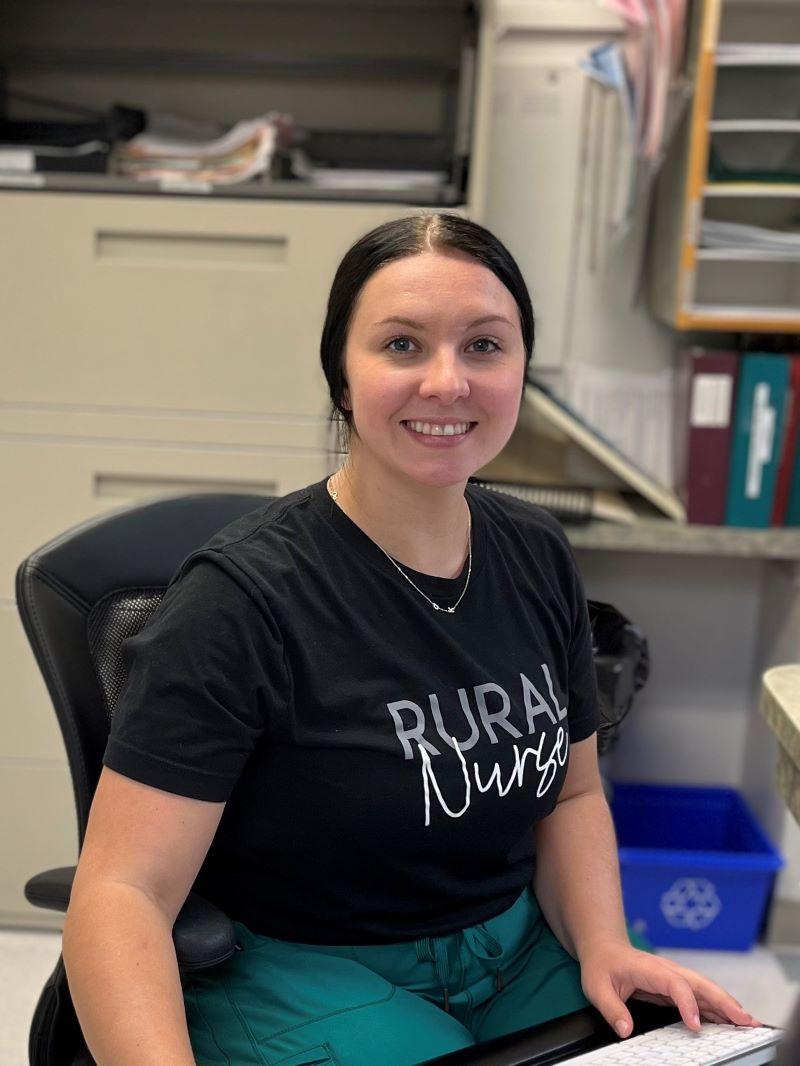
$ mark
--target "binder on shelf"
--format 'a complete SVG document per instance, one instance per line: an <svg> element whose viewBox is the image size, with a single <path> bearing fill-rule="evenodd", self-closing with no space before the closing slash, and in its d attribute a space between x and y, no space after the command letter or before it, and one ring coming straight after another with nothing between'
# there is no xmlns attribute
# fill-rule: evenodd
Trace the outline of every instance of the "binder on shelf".
<svg viewBox="0 0 800 1066"><path fill-rule="evenodd" d="M791 481L784 525L788 527L800 527L800 463L796 459Z"/></svg>
<svg viewBox="0 0 800 1066"><path fill-rule="evenodd" d="M740 355L733 351L711 350L700 347L689 347L680 353L676 376L676 476L679 494L686 507L688 521L693 524L722 525L725 521L733 426L733 416Z"/></svg>
<svg viewBox="0 0 800 1066"><path fill-rule="evenodd" d="M520 485L584 488L634 494L628 502L637 520L643 517L667 517L679 522L686 522L686 511L680 499L672 489L660 483L630 459L541 382L528 379L515 432L499 456L475 473L480 480ZM636 497L641 497L646 503L638 507Z"/></svg>
<svg viewBox="0 0 800 1066"><path fill-rule="evenodd" d="M786 399L789 383L790 360L788 356L752 353L742 356L739 387L735 407L733 445L726 508L726 525L765 529L770 526L774 503L780 443L783 435Z"/></svg>
<svg viewBox="0 0 800 1066"><path fill-rule="evenodd" d="M777 479L777 483L772 520L772 526L800 526L800 353L791 356L790 379L787 401L785 429Z"/></svg>

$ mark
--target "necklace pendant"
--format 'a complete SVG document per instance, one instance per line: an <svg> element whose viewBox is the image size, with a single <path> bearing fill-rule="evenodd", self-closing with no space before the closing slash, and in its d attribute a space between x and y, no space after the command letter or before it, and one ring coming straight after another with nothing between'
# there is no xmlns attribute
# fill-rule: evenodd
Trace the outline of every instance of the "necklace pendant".
<svg viewBox="0 0 800 1066"><path fill-rule="evenodd" d="M446 609L447 611L447 613L454 613L455 611L455 607L450 607Z"/></svg>

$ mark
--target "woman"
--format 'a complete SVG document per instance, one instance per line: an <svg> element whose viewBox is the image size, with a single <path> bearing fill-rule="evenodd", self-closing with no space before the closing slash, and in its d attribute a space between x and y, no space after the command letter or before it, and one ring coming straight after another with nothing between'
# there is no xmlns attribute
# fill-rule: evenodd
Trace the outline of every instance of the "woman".
<svg viewBox="0 0 800 1066"><path fill-rule="evenodd" d="M584 595L565 534L546 511L468 484L468 478L502 450L516 422L533 345L533 317L523 278L508 251L485 229L457 216L436 213L390 222L367 234L346 253L333 282L321 346L323 368L349 440L346 462L333 476L245 515L183 561L151 623L126 645L129 682L117 707L64 929L64 957L78 1016L98 1065L131 1063L408 1065L593 1004L622 1035L630 1035L629 995L675 1003L691 1029L705 1019L757 1024L726 992L700 975L631 946L623 919L614 835L597 769L597 707L591 637ZM196 888L235 919L240 952L219 967L180 979L171 940L171 924L200 870Z"/></svg>

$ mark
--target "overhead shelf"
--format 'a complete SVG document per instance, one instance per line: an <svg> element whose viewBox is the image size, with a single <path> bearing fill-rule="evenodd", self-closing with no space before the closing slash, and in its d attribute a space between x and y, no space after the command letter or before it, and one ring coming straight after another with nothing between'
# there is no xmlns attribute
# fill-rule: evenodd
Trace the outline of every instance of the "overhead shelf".
<svg viewBox="0 0 800 1066"><path fill-rule="evenodd" d="M754 197L793 198L800 197L800 183L770 182L713 182L705 184L703 188L703 194L707 197Z"/></svg>
<svg viewBox="0 0 800 1066"><path fill-rule="evenodd" d="M179 118L204 120L210 132L229 129L244 116L260 116L270 108L285 115L292 130L291 144L308 159L306 174L280 137L272 155L268 174L232 184L185 180L140 180L120 175L116 151L104 158L105 145L75 170L48 169L49 161L24 150L0 160L0 194L21 190L151 197L165 195L248 201L270 199L450 207L466 202L476 118L478 8L468 0L314 0L239 0L240 20L218 21L224 0L141 0L147 18L136 17L136 4L85 2L91 16L89 29L54 0L10 0L9 33L0 34L0 77L9 120L59 122L74 109L112 137L116 127L107 118L113 100L147 114L164 125L166 141L184 136ZM418 24L402 15L423 9L430 14L422 40Z"/></svg>
<svg viewBox="0 0 800 1066"><path fill-rule="evenodd" d="M411 205L454 205L463 202L463 192L454 184L409 188L387 186L379 188L328 188L299 180L260 180L227 185L192 184L178 185L169 182L141 181L122 176L102 174L72 174L65 172L0 174L0 196L5 191L31 189L81 193L97 195L102 193L141 196L165 195L210 197L216 199L266 199L388 203L405 203Z"/></svg>
<svg viewBox="0 0 800 1066"><path fill-rule="evenodd" d="M788 134L800 132L800 120L794 119L714 119L709 124L709 131L720 133L738 133L763 132L767 133Z"/></svg>
<svg viewBox="0 0 800 1066"><path fill-rule="evenodd" d="M716 66L721 67L800 67L800 45L795 44L734 42L719 44L716 51Z"/></svg>
<svg viewBox="0 0 800 1066"><path fill-rule="evenodd" d="M800 262L800 249L793 251L766 250L747 248L698 248L696 254L697 259L704 261L735 262L740 261L763 262Z"/></svg>
<svg viewBox="0 0 800 1066"><path fill-rule="evenodd" d="M332 8L340 10L363 10L372 13L376 11L394 11L405 12L408 8L431 10L451 10L459 0L225 0L225 7L235 5L249 7L310 10L319 9L324 11ZM137 8L195 8L199 6L214 6L219 4L220 0L136 0ZM130 7L130 0L103 0L103 8ZM27 0L27 7L45 6L53 0Z"/></svg>
<svg viewBox="0 0 800 1066"><path fill-rule="evenodd" d="M12 50L0 49L0 67L13 64L14 71L51 70L123 73L179 73L183 75L235 74L277 76L371 78L426 78L440 80L444 77L458 77L460 67L456 64L430 59L389 55L352 56L286 55L264 51L208 52L187 50L103 49L17 47Z"/></svg>
<svg viewBox="0 0 800 1066"><path fill-rule="evenodd" d="M779 308L700 305L696 305L686 310L680 311L675 325L682 330L704 330L746 332L770 332L791 333L800 332L800 308L794 306Z"/></svg>

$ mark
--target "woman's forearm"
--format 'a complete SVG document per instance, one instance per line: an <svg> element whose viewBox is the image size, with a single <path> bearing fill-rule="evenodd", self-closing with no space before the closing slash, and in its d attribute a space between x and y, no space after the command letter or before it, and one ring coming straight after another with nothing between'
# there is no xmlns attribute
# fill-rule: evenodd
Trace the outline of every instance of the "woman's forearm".
<svg viewBox="0 0 800 1066"><path fill-rule="evenodd" d="M534 831L537 855L533 888L547 922L563 946L574 958L579 959L589 944L600 939L613 939L629 943L623 910L616 839L611 815L603 791L599 790L576 795L559 803L551 814L536 825Z"/></svg>
<svg viewBox="0 0 800 1066"><path fill-rule="evenodd" d="M152 898L138 888L117 882L103 882L72 896L63 932L63 956L71 995L86 1042L98 1066L196 1066L189 1039L181 985L168 917Z"/></svg>

